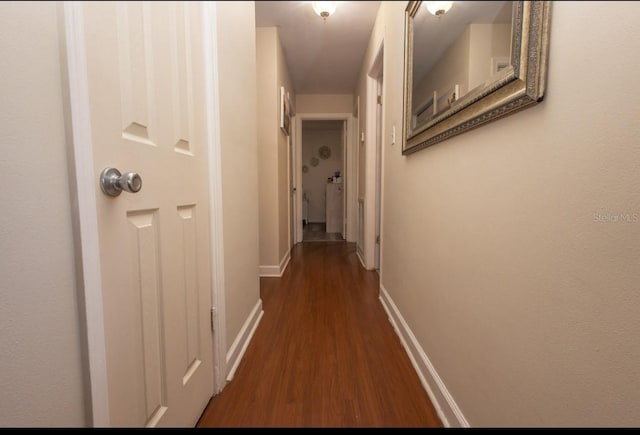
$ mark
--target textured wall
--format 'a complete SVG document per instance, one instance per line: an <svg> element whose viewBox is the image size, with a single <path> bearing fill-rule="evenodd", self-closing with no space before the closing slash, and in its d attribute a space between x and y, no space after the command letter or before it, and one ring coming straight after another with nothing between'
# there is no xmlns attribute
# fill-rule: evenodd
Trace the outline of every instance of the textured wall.
<svg viewBox="0 0 640 435"><path fill-rule="evenodd" d="M80 321L75 279L74 253L63 107L56 7L55 2L0 2L0 93L2 100L0 107L0 179L5 187L0 192L0 289L0 427L81 427L88 424L85 406Z"/></svg>
<svg viewBox="0 0 640 435"><path fill-rule="evenodd" d="M257 109L256 68L256 43L254 2L219 2L217 8L218 53L220 114L220 136L222 152L222 175L224 246L226 341L228 347L232 345L242 326L260 297L259 291L258 184L258 155L256 117Z"/></svg>
<svg viewBox="0 0 640 435"><path fill-rule="evenodd" d="M553 2L547 95L541 104L405 157L401 155L401 144L391 145L385 132L402 124L404 2L385 2L374 31L384 29L384 167L381 281L471 426L638 426L640 422L640 316L640 199L639 94L634 87L640 72L640 58L634 55L640 40L640 2Z"/></svg>

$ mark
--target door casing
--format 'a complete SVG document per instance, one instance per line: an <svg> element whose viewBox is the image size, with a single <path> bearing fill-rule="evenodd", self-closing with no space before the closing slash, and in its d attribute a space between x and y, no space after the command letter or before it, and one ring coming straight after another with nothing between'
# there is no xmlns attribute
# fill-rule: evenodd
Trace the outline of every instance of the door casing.
<svg viewBox="0 0 640 435"><path fill-rule="evenodd" d="M346 229L345 240L349 242L355 242L356 238L357 201L356 188L356 182L357 178L356 169L356 156L354 136L352 133L355 124L353 114L351 113L297 113L295 119L295 159L291 161L296 165L295 172L297 190L295 194L296 196L296 210L297 218L295 222L295 243L302 242L303 238L302 211L302 170L302 124L303 120L335 120L345 121L347 133L346 134L346 161L343 161L343 179L345 183L347 206L344 211L344 215L346 223Z"/></svg>

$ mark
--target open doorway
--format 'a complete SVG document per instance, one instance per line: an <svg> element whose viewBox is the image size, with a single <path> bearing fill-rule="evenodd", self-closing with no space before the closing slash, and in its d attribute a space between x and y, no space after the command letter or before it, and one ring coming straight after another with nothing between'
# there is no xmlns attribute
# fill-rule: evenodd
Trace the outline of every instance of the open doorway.
<svg viewBox="0 0 640 435"><path fill-rule="evenodd" d="M345 164L344 153L346 145L345 137L346 121L342 120L302 120L301 144L302 170L302 203L303 241L341 241L345 239L344 224L346 220L344 202L345 195L344 170Z"/></svg>
<svg viewBox="0 0 640 435"><path fill-rule="evenodd" d="M357 164L354 138L352 133L354 120L352 113L297 113L295 123L295 155L292 161L295 165L296 191L295 244L304 240L303 228L317 219L320 223L324 222L325 228L320 232L327 233L326 186L332 177L331 183L341 181L343 185L340 193L343 199L342 206L342 224L337 218L337 230L331 231L334 227L330 225L329 232L340 234L339 240L344 240L355 243L357 223L356 170L355 164ZM324 194L324 209L321 208L320 213L324 210L324 221L322 221L322 214L309 214L310 210L309 205L310 194L304 195L305 191L303 180L304 170L311 172L313 157L318 159L317 167L312 168L318 169L321 163L342 156L341 164L334 167L326 167L326 171L318 171L318 176L323 184L320 191L316 190L315 199L322 199ZM329 147L331 156L325 160L320 157L320 153L327 154L319 149L327 143L316 143L316 147L309 153L305 152L303 160L303 131L319 131L326 130L333 131L336 137L339 133L340 140L334 148ZM307 124L308 121L329 121L326 125ZM303 123L308 127L316 130L303 129ZM319 238L327 237L323 233ZM304 196L308 201L302 201ZM334 199L331 203L336 204Z"/></svg>

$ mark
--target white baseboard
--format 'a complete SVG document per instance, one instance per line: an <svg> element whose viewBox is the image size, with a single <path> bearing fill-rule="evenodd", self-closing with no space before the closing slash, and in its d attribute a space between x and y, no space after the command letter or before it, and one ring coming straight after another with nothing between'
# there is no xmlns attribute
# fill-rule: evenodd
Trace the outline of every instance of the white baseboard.
<svg viewBox="0 0 640 435"><path fill-rule="evenodd" d="M359 251L356 248L356 253L357 257L361 264L364 269L367 269L364 261Z"/></svg>
<svg viewBox="0 0 640 435"><path fill-rule="evenodd" d="M289 263L290 259L290 251L287 251L283 258L278 266L260 266L259 273L261 277L281 277L286 269Z"/></svg>
<svg viewBox="0 0 640 435"><path fill-rule="evenodd" d="M264 313L262 309L262 302L260 298L254 308L244 323L244 324L226 355L226 367L231 367L227 375L227 381L231 381L251 339Z"/></svg>
<svg viewBox="0 0 640 435"><path fill-rule="evenodd" d="M438 374L393 301L384 287L380 284L380 299L382 304L414 367L435 408L438 415L445 427L457 427L468 428L469 424Z"/></svg>

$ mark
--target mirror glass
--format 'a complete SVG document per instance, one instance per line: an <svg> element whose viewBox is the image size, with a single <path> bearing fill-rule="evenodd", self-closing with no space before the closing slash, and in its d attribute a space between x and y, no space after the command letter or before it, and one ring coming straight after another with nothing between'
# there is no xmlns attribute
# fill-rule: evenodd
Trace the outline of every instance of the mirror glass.
<svg viewBox="0 0 640 435"><path fill-rule="evenodd" d="M512 1L456 1L448 12L437 16L427 10L427 2L423 2L417 10L413 23L413 42L414 52L412 94L412 130L417 130L450 108L453 104L474 89L482 86L510 64L512 29Z"/></svg>
<svg viewBox="0 0 640 435"><path fill-rule="evenodd" d="M544 95L548 54L551 1L470 1L436 2L408 1L405 14L405 31L404 136L402 153L406 155L541 102ZM441 14L433 4L452 3L451 8Z"/></svg>

